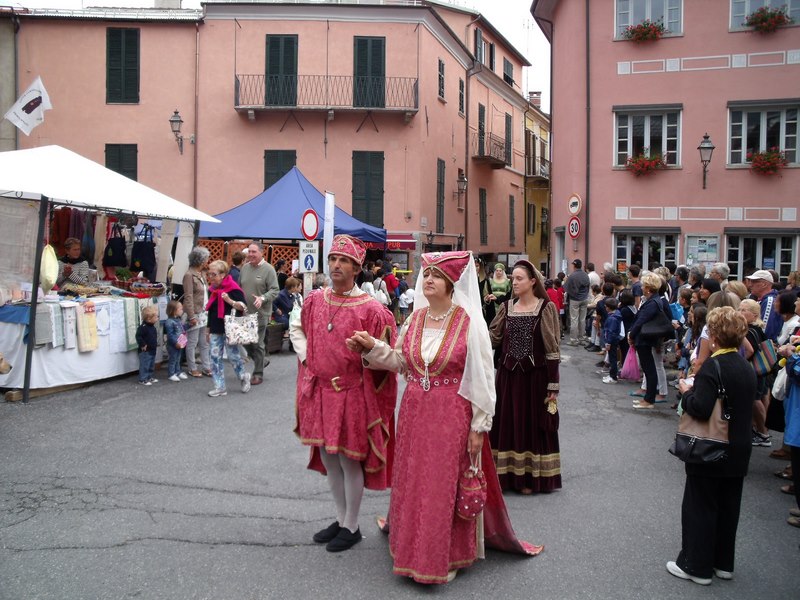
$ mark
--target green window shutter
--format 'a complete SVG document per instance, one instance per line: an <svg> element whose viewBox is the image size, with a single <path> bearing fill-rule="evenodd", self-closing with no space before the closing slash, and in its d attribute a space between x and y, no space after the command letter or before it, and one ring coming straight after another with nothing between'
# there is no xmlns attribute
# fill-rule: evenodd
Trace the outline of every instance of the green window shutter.
<svg viewBox="0 0 800 600"><path fill-rule="evenodd" d="M353 105L359 107L385 107L385 37L354 37L354 80Z"/></svg>
<svg viewBox="0 0 800 600"><path fill-rule="evenodd" d="M480 63L484 63L483 46L483 40L482 31L476 27L475 32L474 41L474 53L476 60Z"/></svg>
<svg viewBox="0 0 800 600"><path fill-rule="evenodd" d="M446 165L445 161L441 159L437 159L437 180L436 187L437 191L436 202L436 233L444 233L444 218L445 206L444 202L445 196L445 171Z"/></svg>
<svg viewBox="0 0 800 600"><path fill-rule="evenodd" d="M513 131L512 118L510 114L505 114L505 160L506 164L510 166L512 163L512 149Z"/></svg>
<svg viewBox="0 0 800 600"><path fill-rule="evenodd" d="M489 67L493 72L495 69L495 44L490 42L489 47Z"/></svg>
<svg viewBox="0 0 800 600"><path fill-rule="evenodd" d="M484 245L488 244L488 221L487 198L487 191L483 188L479 188L479 209L480 231L480 244Z"/></svg>
<svg viewBox="0 0 800 600"><path fill-rule="evenodd" d="M515 229L516 231L515 216L515 199L513 195L509 195L509 239L512 246L516 244L516 236Z"/></svg>
<svg viewBox="0 0 800 600"><path fill-rule="evenodd" d="M438 95L441 99L445 97L445 65L443 60L439 59L438 62Z"/></svg>
<svg viewBox="0 0 800 600"><path fill-rule="evenodd" d="M296 165L296 150L265 150L264 155L264 189L268 189Z"/></svg>
<svg viewBox="0 0 800 600"><path fill-rule="evenodd" d="M384 181L384 152L374 152L354 151L352 155L352 216L359 220L378 227L383 227Z"/></svg>
<svg viewBox="0 0 800 600"><path fill-rule="evenodd" d="M106 103L139 103L140 55L140 29L107 28L107 32L106 89Z"/></svg>
<svg viewBox="0 0 800 600"><path fill-rule="evenodd" d="M486 135L485 118L485 106L479 103L478 108L478 156L485 156L485 139Z"/></svg>
<svg viewBox="0 0 800 600"><path fill-rule="evenodd" d="M298 35L266 35L266 58L265 62L267 69L265 81L266 89L266 104L273 106L297 106L297 69Z"/></svg>
<svg viewBox="0 0 800 600"><path fill-rule="evenodd" d="M513 65L511 62L504 58L503 63L504 63L503 74L503 78L505 82L509 85L513 87L514 82L513 71Z"/></svg>
<svg viewBox="0 0 800 600"><path fill-rule="evenodd" d="M465 112L465 84L463 79L459 79L459 101L458 105L459 109L459 113L464 114Z"/></svg>
<svg viewBox="0 0 800 600"><path fill-rule="evenodd" d="M137 160L138 149L136 144L106 144L105 149L105 165L108 169L125 176L135 181L138 179L138 164Z"/></svg>

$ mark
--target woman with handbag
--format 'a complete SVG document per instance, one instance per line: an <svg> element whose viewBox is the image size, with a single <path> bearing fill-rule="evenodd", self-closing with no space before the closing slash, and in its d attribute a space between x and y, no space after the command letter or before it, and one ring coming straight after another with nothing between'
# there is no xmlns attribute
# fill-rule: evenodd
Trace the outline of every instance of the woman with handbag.
<svg viewBox="0 0 800 600"><path fill-rule="evenodd" d="M187 342L185 349L187 367L190 375L194 377L211 376L211 368L208 339L205 333L208 317L205 307L208 297L208 288L203 272L210 255L209 249L198 245L188 254L188 268L182 280L184 312L186 316ZM201 372L196 362L195 351L199 347Z"/></svg>
<svg viewBox="0 0 800 600"><path fill-rule="evenodd" d="M227 396L222 353L226 353L241 384L241 393L247 393L250 389L251 374L245 371L244 363L240 355L238 342L234 344L227 344L225 318L234 310L244 313L246 309L246 299L243 291L228 273L228 266L225 261L217 260L209 265L208 276L210 287L209 300L205 307L208 312L208 321L207 336L210 348L212 378L214 382L214 388L208 392L209 397Z"/></svg>
<svg viewBox="0 0 800 600"><path fill-rule="evenodd" d="M723 460L701 463L685 462L686 479L681 512L682 532L681 550L676 560L667 563L666 568L672 575L702 585L711 584L713 574L722 579L732 579L734 570L735 546L744 477L747 473L751 450L751 417L756 388L756 378L752 369L738 351L747 332L747 322L733 307L721 307L708 312L707 324L709 339L713 352L711 356L696 374L693 388L681 381L679 388L683 410L697 421L708 421L718 402L720 388L724 388L729 418L726 456Z"/></svg>
<svg viewBox="0 0 800 600"><path fill-rule="evenodd" d="M651 409L655 407L656 396L659 390L659 375L656 363L656 356L661 357L660 348L665 338L675 333L672 324L672 315L668 305L660 293L664 283L661 276L651 272L646 274L641 278L644 300L640 305L634 322L628 334L628 342L631 348L636 351L640 366L646 379L646 391L642 400L634 400L633 409Z"/></svg>
<svg viewBox="0 0 800 600"><path fill-rule="evenodd" d="M556 490L562 487L559 440L558 436L559 420L558 406L560 347L560 327L557 309L545 291L541 275L528 260L520 260L513 266L512 281L514 300L502 305L490 327L490 335L493 345L499 349L496 390L498 400L495 417L490 436L497 471L502 489L515 491L525 495Z"/></svg>
<svg viewBox="0 0 800 600"><path fill-rule="evenodd" d="M399 414L388 522L379 519L381 530L388 531L395 574L410 577L421 584L444 584L454 579L457 569L465 568L484 555L479 533L480 520L486 545L510 552L535 555L543 549L515 539L495 471L487 436L494 412L495 396L491 347L478 293L477 278L471 251L422 254L422 274L417 279L414 311L402 327L394 348L359 330L346 343L351 350L362 352L362 361L370 368L405 373L407 383ZM470 493L466 485L460 485L472 463L482 466L487 489L484 510L466 508L456 499Z"/></svg>

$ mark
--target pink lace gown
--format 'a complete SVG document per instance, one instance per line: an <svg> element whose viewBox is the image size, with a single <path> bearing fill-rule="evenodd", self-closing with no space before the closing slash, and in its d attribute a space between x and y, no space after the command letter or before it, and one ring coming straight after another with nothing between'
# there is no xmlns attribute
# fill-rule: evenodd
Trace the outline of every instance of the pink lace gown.
<svg viewBox="0 0 800 600"><path fill-rule="evenodd" d="M469 566L478 558L478 520L467 521L456 515L455 504L459 476L470 465L466 450L472 415L472 404L457 394L465 364L469 316L459 307L453 314L435 358L428 366L430 389L426 392L420 383L426 371L421 352L425 309L414 313L402 347L403 356L407 366L406 377L408 382L400 409L389 515L390 530L389 541L395 574L408 576L421 583L446 583L448 571ZM503 550L530 555L538 554L543 548L518 541L511 528L494 467L486 435L481 459L489 487L487 505L483 512L485 543Z"/></svg>

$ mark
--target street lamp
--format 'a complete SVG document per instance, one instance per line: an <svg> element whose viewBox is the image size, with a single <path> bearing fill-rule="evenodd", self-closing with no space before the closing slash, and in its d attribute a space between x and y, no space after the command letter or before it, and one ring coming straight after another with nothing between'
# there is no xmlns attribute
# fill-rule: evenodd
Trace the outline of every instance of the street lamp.
<svg viewBox="0 0 800 600"><path fill-rule="evenodd" d="M703 189L706 189L707 167L711 160L713 152L715 148L714 144L710 140L707 132L703 137L703 139L698 147L698 149L703 167Z"/></svg>
<svg viewBox="0 0 800 600"><path fill-rule="evenodd" d="M431 230L427 235L426 233L427 241L427 248L429 252L433 250L433 246L435 235Z"/></svg>
<svg viewBox="0 0 800 600"><path fill-rule="evenodd" d="M459 209L463 208L462 207L462 200L467 189L468 181L463 171L460 168L458 172L457 183L457 187L454 195L457 199L457 204Z"/></svg>
<svg viewBox="0 0 800 600"><path fill-rule="evenodd" d="M183 154L183 137L181 134L181 129L183 121L176 108L173 115L169 119L171 130L175 136L180 152L180 154Z"/></svg>
<svg viewBox="0 0 800 600"><path fill-rule="evenodd" d="M463 250L464 237L464 233L459 233L457 240L457 248L455 248L459 251Z"/></svg>

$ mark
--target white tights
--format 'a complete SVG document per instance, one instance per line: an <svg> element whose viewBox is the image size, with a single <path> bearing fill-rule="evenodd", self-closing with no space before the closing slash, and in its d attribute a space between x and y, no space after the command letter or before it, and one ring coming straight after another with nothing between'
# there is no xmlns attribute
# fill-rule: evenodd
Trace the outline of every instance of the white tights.
<svg viewBox="0 0 800 600"><path fill-rule="evenodd" d="M358 528L358 517L364 490L364 478L362 466L360 462L348 458L341 453L335 454L329 454L322 447L320 451L322 461L326 469L329 486L333 495L337 513L337 520L341 526L355 533Z"/></svg>

